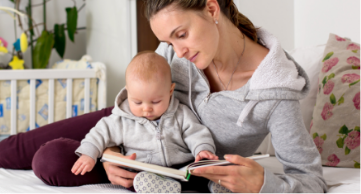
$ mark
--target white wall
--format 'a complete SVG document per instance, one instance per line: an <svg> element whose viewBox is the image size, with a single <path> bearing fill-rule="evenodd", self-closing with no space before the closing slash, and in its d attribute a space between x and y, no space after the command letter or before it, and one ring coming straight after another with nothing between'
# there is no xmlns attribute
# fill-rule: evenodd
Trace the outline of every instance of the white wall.
<svg viewBox="0 0 361 194"><path fill-rule="evenodd" d="M74 7L74 2L71 0L52 0L47 3L47 28L52 30L55 23L66 23L66 14L65 7ZM8 50L12 51L13 48L12 44L19 38L22 31L17 24L17 34L15 35L14 25L14 21L11 16L4 12L5 11L0 11L0 37L4 38L8 43ZM71 42L67 37L66 44L66 51L63 58L78 60L86 53L86 30L79 30L75 37L75 43ZM33 8L33 17L37 24L43 22L43 10L42 6L38 6ZM78 19L78 27L86 27L86 6L79 12ZM53 64L61 59L54 49L53 50L48 64ZM27 67L30 67L31 63L30 56L30 49L28 49L25 54L24 58ZM13 8L14 4L7 0L0 0L0 6L8 6ZM21 0L20 8L24 10L28 3L28 0ZM82 0L75 0L77 8L80 8L84 1ZM32 0L32 4L38 4L43 2L43 0ZM43 29L42 25L38 27L40 34ZM27 29L27 25L25 24L26 29ZM36 35L37 33L36 29L35 31Z"/></svg>
<svg viewBox="0 0 361 194"><path fill-rule="evenodd" d="M251 20L255 26L261 27L266 29L277 37L284 49L288 50L294 48L294 16L293 12L294 2L293 0L234 0L240 12Z"/></svg>
<svg viewBox="0 0 361 194"><path fill-rule="evenodd" d="M327 42L330 33L336 34L342 37L347 37L356 42L360 43L360 0L295 0L294 6L295 18L295 47L306 47L314 45L323 44Z"/></svg>
<svg viewBox="0 0 361 194"><path fill-rule="evenodd" d="M125 85L125 70L132 57L132 46L131 41L132 39L130 25L130 0L108 0L104 1L96 0L87 0L87 53L92 56L93 60L105 63L107 70L107 105L110 106L114 105L114 100L117 94ZM133 36L137 36L134 32Z"/></svg>

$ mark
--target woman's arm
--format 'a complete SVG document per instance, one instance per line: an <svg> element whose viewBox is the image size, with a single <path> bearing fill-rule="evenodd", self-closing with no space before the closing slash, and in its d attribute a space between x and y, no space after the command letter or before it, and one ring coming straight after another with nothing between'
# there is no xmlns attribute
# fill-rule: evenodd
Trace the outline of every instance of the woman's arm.
<svg viewBox="0 0 361 194"><path fill-rule="evenodd" d="M238 165L230 166L218 166L201 168L194 170L193 175L202 176L211 180L217 183L221 179L221 184L234 192L265 192L270 193L274 192L279 193L287 192L285 193L304 192L311 193L315 192L322 193L327 191L327 186L322 174L322 170L321 159L317 149L303 123L299 102L295 100L283 100L278 103L269 117L267 126L272 135L272 142L275 148L277 158L283 164L285 174L275 174L269 170L265 169L256 162L250 159L235 155L227 155L227 160Z"/></svg>
<svg viewBox="0 0 361 194"><path fill-rule="evenodd" d="M110 162L103 162L103 166L107 174L109 180L112 184L116 185L120 185L126 188L133 186L133 180L137 173L131 172L130 172L119 167L119 164L115 164ZM120 152L120 151L119 147L111 147L106 149L106 150L110 150L116 152ZM129 156L124 156L124 158L135 160L136 158L136 154L133 154Z"/></svg>

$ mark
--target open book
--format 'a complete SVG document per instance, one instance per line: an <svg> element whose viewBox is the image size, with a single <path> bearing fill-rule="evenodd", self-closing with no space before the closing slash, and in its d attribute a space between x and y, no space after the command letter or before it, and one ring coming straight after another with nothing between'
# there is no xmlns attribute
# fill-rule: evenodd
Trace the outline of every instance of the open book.
<svg viewBox="0 0 361 194"><path fill-rule="evenodd" d="M123 158L121 154L107 149L103 154L101 160L102 162L106 161L118 164L123 168L127 169L131 169L137 171L146 171L151 172L157 174L166 176L181 180L182 181L188 181L190 177L191 170L202 167L211 166L231 165L233 164L225 160L203 160L196 162L190 164L180 169L175 169L152 164L145 163L133 160ZM269 157L269 153L265 155L255 155L247 158L254 159L259 159Z"/></svg>

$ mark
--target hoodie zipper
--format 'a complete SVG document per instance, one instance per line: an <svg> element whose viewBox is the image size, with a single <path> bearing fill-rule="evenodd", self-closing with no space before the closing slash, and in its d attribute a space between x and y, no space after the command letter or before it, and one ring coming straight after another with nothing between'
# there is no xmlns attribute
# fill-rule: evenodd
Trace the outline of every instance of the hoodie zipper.
<svg viewBox="0 0 361 194"><path fill-rule="evenodd" d="M167 164L167 160L166 160L164 148L162 140L161 130L159 126L160 126L162 119L162 117L159 122L157 128L156 126L157 134L157 138L160 142L162 151L162 155L165 163L165 166L169 166Z"/></svg>

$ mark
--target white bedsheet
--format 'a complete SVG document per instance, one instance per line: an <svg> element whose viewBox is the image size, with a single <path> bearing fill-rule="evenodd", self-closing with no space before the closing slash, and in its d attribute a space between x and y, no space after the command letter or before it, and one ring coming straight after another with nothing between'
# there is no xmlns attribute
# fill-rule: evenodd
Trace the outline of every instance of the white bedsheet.
<svg viewBox="0 0 361 194"><path fill-rule="evenodd" d="M85 193L127 193L131 192L122 187L109 184L102 184L86 185L78 187L60 187L48 186L35 176L32 170L12 170L0 168L0 193L24 193L22 192L31 193L52 193L56 192ZM323 171L325 179L329 187L329 192L334 193L360 193L360 169L342 168L323 167L324 171ZM276 173L283 173L282 165L275 157L257 160L264 168Z"/></svg>
<svg viewBox="0 0 361 194"><path fill-rule="evenodd" d="M0 168L0 193L127 193L131 192L120 186L116 186L111 184L101 184L87 185L76 187L63 187L49 186L45 184L39 179L35 175L32 170L12 170Z"/></svg>
<svg viewBox="0 0 361 194"><path fill-rule="evenodd" d="M360 193L360 169L350 168L328 167L323 167L323 174L327 184L329 188L328 193ZM261 160L257 160L257 162L267 169L275 173L284 173L282 165L277 159L276 157L271 157Z"/></svg>

